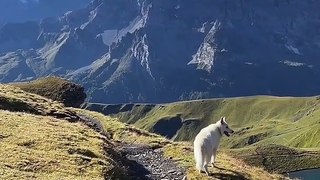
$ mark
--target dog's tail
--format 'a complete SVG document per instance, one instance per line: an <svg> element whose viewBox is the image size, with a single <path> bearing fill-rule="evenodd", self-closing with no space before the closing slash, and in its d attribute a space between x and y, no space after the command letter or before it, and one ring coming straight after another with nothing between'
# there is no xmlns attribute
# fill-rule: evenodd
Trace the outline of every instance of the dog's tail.
<svg viewBox="0 0 320 180"><path fill-rule="evenodd" d="M203 169L203 163L204 159L201 147L200 147L196 145L194 145L194 155L196 163L196 169L200 171Z"/></svg>

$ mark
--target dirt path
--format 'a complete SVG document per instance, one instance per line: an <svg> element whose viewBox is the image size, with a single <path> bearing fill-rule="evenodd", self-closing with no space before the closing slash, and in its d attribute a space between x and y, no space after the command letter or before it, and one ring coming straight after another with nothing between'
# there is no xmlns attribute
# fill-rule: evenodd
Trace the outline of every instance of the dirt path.
<svg viewBox="0 0 320 180"><path fill-rule="evenodd" d="M163 152L161 148L156 149L152 149L148 147L142 145L134 144L122 144L120 150L123 155L129 160L129 171L133 177L137 177L134 179L153 180L180 180L184 179L185 175L185 169L178 167L174 161L164 157Z"/></svg>

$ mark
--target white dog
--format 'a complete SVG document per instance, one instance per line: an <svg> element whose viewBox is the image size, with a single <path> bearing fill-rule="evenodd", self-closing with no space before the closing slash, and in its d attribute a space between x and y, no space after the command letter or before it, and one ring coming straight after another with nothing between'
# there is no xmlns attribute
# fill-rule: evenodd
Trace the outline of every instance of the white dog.
<svg viewBox="0 0 320 180"><path fill-rule="evenodd" d="M213 167L214 160L215 161L217 149L218 149L220 140L223 134L227 135L225 136L230 136L230 134L234 132L233 130L229 128L224 116L219 121L204 128L198 133L194 141L194 155L196 163L196 169L200 171L198 172L203 172L203 171L208 175L209 175L208 168L208 164L211 163Z"/></svg>

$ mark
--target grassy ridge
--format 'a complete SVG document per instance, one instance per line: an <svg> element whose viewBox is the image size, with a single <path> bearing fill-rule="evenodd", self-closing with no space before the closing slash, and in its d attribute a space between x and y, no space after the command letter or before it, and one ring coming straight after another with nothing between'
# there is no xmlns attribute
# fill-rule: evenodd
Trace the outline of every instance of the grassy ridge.
<svg viewBox="0 0 320 180"><path fill-rule="evenodd" d="M226 139L223 144L224 147L233 148L238 148L254 144L269 144L274 143L302 148L317 148L320 144L320 134L318 129L320 128L320 102L318 97L300 98L282 97L256 96L256 97L216 99L180 102L160 105L156 105L151 111L146 112L134 110L127 112L121 112L116 115L125 122L129 119L134 119L134 116L142 117L134 123L134 126L154 132L155 125L165 119L169 119L175 117L180 117L183 122L177 132L175 140L189 141L193 139L199 130L203 127L211 123L215 123L221 116L226 116L228 122L237 132L233 138Z"/></svg>
<svg viewBox="0 0 320 180"><path fill-rule="evenodd" d="M222 139L221 146L226 149L231 149L230 152L251 165L260 166L270 171L285 172L311 168L320 168L320 101L319 97L302 97L300 98L284 97L256 96L250 97L189 101L157 105L153 105L149 111L145 111L144 105L134 106L130 111L123 111L112 115L126 122L132 122L135 126L149 131L166 135L177 141L192 141L200 129L211 123L215 123L221 116L226 116L229 124L237 132L231 137ZM265 149L265 152L271 152L279 147L281 149L267 156L266 153L257 154L257 150ZM291 154L293 148L298 148L301 152L297 154ZM163 134L163 132L170 132L170 134ZM175 136L171 136L172 132L175 132Z"/></svg>

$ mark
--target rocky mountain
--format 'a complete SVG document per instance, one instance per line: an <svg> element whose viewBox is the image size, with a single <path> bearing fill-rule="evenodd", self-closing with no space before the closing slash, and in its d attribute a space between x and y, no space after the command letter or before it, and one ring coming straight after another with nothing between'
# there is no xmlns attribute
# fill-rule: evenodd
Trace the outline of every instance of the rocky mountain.
<svg viewBox="0 0 320 180"><path fill-rule="evenodd" d="M80 83L86 87L90 101L111 103L128 102L163 102L179 100L213 97L239 96L260 94L301 96L319 94L320 90L319 81L320 34L319 3L314 0L301 1L297 0L265 0L261 1L201 0L161 0L93 0L87 7L67 13L55 18L46 18L38 21L4 25L0 30L0 81L5 82L26 80L49 75L59 75Z"/></svg>

